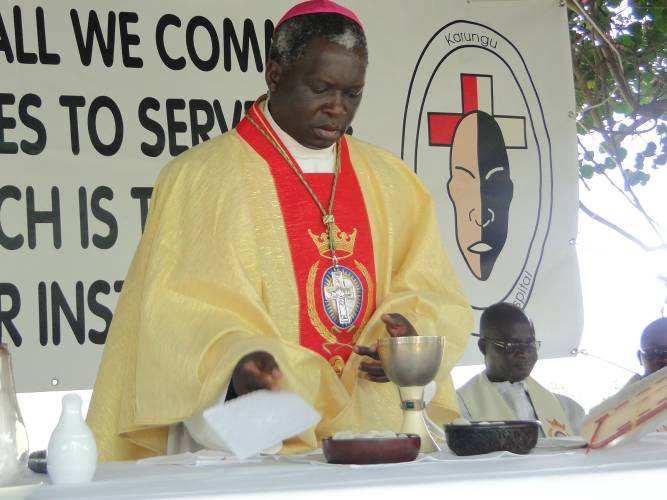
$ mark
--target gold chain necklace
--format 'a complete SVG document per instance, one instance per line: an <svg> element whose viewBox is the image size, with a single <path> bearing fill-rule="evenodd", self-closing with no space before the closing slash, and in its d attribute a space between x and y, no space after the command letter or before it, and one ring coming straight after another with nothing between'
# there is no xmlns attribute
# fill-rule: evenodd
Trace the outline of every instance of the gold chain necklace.
<svg viewBox="0 0 667 500"><path fill-rule="evenodd" d="M338 267L338 260L336 256L336 251L334 238L336 225L333 212L335 196L340 170L340 144L338 140L336 143L336 158L334 170L334 177L332 189L329 202L328 210L326 210L304 176L302 170L291 156L282 146L280 142L272 133L270 127L263 117L258 105L266 98L262 96L253 106L251 110L255 110L257 117L262 123L258 124L252 116L250 111L246 116L249 121L269 142L278 152L298 178L309 194L319 209L322 214L322 220L327 231L328 243L329 249L334 267Z"/></svg>

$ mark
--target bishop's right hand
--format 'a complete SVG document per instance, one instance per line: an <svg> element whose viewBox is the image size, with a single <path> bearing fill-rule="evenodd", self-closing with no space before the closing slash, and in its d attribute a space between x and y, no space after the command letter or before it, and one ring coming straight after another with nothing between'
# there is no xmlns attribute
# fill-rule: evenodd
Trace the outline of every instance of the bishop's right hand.
<svg viewBox="0 0 667 500"><path fill-rule="evenodd" d="M279 387L279 383L282 378L282 373L277 363L272 355L264 351L255 351L243 357L237 364L232 375L232 383L234 391L239 396L258 390L264 389L269 390L277 390Z"/></svg>
<svg viewBox="0 0 667 500"><path fill-rule="evenodd" d="M374 382L385 383L389 381L379 357L378 348L378 344L376 343L370 347L358 345L354 347L354 352L359 355L368 357L371 360L362 361L359 366L360 371L364 377ZM381 318L384 323L387 334L392 337L417 336L417 332L409 320L402 315L397 313L390 313L381 315Z"/></svg>

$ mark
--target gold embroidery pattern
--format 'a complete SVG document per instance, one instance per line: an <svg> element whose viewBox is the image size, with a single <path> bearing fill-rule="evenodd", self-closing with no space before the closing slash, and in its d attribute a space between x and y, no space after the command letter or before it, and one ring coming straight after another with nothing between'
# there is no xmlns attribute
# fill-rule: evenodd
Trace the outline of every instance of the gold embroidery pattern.
<svg viewBox="0 0 667 500"><path fill-rule="evenodd" d="M342 260L350 256L354 252L354 248L357 232L355 227L351 233L349 233L342 231L334 223L332 233L336 250L340 251L341 255L337 255L339 260ZM318 250L319 254L324 257L330 259L332 258L329 252L330 244L328 232L323 232L319 235L315 234L312 230L308 229L309 236Z"/></svg>
<svg viewBox="0 0 667 500"><path fill-rule="evenodd" d="M366 282L367 297L366 311L365 309L364 315L353 338L355 344L360 334L366 325L373 310L374 302L374 286L369 272L363 264L357 260L354 261L356 267L358 268Z"/></svg>
<svg viewBox="0 0 667 500"><path fill-rule="evenodd" d="M345 366L345 363L342 357L338 355L335 356L329 359L329 362L332 367L339 378L342 374L343 370Z"/></svg>
<svg viewBox="0 0 667 500"><path fill-rule="evenodd" d="M566 426L558 421L555 417L554 419L546 421L549 425L548 437L560 437L569 436L566 430Z"/></svg>

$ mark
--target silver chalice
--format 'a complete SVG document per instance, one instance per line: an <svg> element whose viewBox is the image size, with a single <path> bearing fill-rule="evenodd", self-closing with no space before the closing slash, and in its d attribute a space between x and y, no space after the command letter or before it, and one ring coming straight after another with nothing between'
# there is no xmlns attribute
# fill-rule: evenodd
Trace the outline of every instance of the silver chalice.
<svg viewBox="0 0 667 500"><path fill-rule="evenodd" d="M403 414L401 433L418 434L421 438L421 446L420 451L425 452L437 451L439 448L428 428L426 421L424 395L424 387L434 379L442 363L445 342L443 337L437 336L411 336L389 338L380 340L378 346L378 352L385 371L389 379L398 386Z"/></svg>

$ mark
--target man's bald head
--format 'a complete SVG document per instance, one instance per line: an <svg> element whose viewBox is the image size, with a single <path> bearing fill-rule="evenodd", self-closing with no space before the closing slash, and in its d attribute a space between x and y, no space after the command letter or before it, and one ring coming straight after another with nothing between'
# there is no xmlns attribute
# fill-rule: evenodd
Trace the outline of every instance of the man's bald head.
<svg viewBox="0 0 667 500"><path fill-rule="evenodd" d="M657 346L667 346L667 316L656 320L649 324L644 330L641 337L641 348Z"/></svg>
<svg viewBox="0 0 667 500"><path fill-rule="evenodd" d="M641 337L641 349L638 353L639 359L645 369L645 376L649 375L667 366L667 318L662 317L649 324L644 330Z"/></svg>

